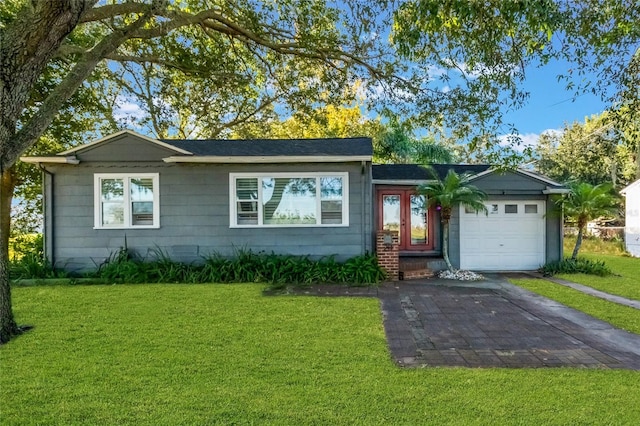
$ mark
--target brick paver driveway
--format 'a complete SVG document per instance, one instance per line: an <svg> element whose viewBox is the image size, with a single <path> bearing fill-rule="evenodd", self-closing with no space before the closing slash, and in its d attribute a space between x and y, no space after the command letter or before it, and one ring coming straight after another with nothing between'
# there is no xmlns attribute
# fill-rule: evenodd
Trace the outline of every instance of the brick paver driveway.
<svg viewBox="0 0 640 426"><path fill-rule="evenodd" d="M401 282L394 285L385 285L378 290L378 296L381 300L384 317L384 325L390 350L396 362L404 366L456 366L479 367L544 367L621 368L640 370L640 336L614 328L609 324L509 284L503 276L495 274L476 284L454 284L450 281L434 280L419 282Z"/></svg>

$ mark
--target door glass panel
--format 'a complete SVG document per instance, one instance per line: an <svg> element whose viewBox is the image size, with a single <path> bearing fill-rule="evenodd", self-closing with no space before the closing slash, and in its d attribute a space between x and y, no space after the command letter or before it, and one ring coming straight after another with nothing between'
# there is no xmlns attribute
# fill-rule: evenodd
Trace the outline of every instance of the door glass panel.
<svg viewBox="0 0 640 426"><path fill-rule="evenodd" d="M411 227L410 233L411 237L411 245L422 245L427 244L428 240L427 212L425 195L414 195L410 195Z"/></svg>
<svg viewBox="0 0 640 426"><path fill-rule="evenodd" d="M383 230L397 231L399 234L399 240L400 238L400 195L382 195L383 209L383 214L382 212L383 220Z"/></svg>
<svg viewBox="0 0 640 426"><path fill-rule="evenodd" d="M508 214L517 214L518 212L518 205L516 204L506 204L505 207L505 213Z"/></svg>

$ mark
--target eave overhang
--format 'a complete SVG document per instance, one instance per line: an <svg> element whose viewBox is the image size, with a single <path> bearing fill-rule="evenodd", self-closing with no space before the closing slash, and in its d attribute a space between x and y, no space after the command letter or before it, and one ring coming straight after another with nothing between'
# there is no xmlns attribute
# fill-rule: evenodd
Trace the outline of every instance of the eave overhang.
<svg viewBox="0 0 640 426"><path fill-rule="evenodd" d="M543 190L542 193L546 195L549 195L558 194L562 195L570 193L570 190L566 188L555 188L547 187L547 189Z"/></svg>
<svg viewBox="0 0 640 426"><path fill-rule="evenodd" d="M425 180L417 180L387 179L372 179L372 183L376 185L385 185L408 186L416 186L429 183L435 182L435 179Z"/></svg>
<svg viewBox="0 0 640 426"><path fill-rule="evenodd" d="M23 157L19 157L22 162L36 164L69 164L76 165L80 163L80 160L74 156L27 156Z"/></svg>

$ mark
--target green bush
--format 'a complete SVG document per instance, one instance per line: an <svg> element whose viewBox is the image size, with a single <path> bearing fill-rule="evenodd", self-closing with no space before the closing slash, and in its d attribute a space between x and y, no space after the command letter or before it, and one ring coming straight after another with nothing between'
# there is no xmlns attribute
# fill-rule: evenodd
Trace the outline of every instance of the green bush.
<svg viewBox="0 0 640 426"><path fill-rule="evenodd" d="M579 258L575 260L567 258L561 261L551 262L543 266L540 270L544 275L552 276L553 275L565 273L580 273L601 276L605 276L612 275L612 271L606 265L603 261L595 261L583 258Z"/></svg>
<svg viewBox="0 0 640 426"><path fill-rule="evenodd" d="M34 255L42 257L44 256L43 241L43 234L22 234L10 238L9 243L9 258L13 261L18 261L23 257L29 255Z"/></svg>
<svg viewBox="0 0 640 426"><path fill-rule="evenodd" d="M36 253L27 253L18 258L11 261L9 271L11 279L36 279L59 278L64 278L69 275L63 270L55 270L48 261L44 258L42 254Z"/></svg>
<svg viewBox="0 0 640 426"><path fill-rule="evenodd" d="M64 271L54 269L50 263L44 257L43 242L43 238L42 234L22 234L9 239L9 259L10 257L9 272L10 278L15 280L20 279L33 279L64 278L69 275Z"/></svg>
<svg viewBox="0 0 640 426"><path fill-rule="evenodd" d="M100 265L94 276L112 283L199 283L214 282L221 283L254 282L266 282L273 288L283 288L287 286L303 286L318 283L336 283L358 285L366 285L377 284L385 278L385 272L378 264L375 256L369 254L353 258L343 263L339 263L332 257L313 260L305 256L291 256L287 255L256 253L249 250L237 250L233 258L226 258L218 254L213 254L205 258L201 264L186 264L174 261L159 249L153 251L148 259L134 257L128 250L123 248L116 252L104 263Z"/></svg>

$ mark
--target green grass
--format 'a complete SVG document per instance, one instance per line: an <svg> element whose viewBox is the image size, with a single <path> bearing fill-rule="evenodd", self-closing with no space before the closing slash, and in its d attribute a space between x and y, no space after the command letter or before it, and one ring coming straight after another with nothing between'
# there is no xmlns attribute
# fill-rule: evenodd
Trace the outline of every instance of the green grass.
<svg viewBox="0 0 640 426"><path fill-rule="evenodd" d="M394 365L387 350L378 300L361 298L264 297L261 284L238 285L141 285L20 287L12 290L17 321L35 325L35 329L0 348L0 422L4 424L133 424L137 425L224 424L326 425L505 424L637 424L640 419L640 372L573 369L479 369L445 368L402 369Z"/></svg>
<svg viewBox="0 0 640 426"><path fill-rule="evenodd" d="M615 326L629 331L635 333L640 334L640 310L610 302L596 297L590 296L576 290L542 279L511 279L512 283L549 298L608 322Z"/></svg>
<svg viewBox="0 0 640 426"><path fill-rule="evenodd" d="M640 300L640 258L625 257L612 255L585 253L583 257L593 260L600 260L605 262L617 276L601 277L592 275L578 274L559 274L558 277L585 285L608 293L617 295L636 300Z"/></svg>
<svg viewBox="0 0 640 426"><path fill-rule="evenodd" d="M608 293L617 295L636 300L640 300L640 258L636 258L624 256L624 252L620 247L619 242L613 241L604 241L594 238L590 238L585 240L579 256L587 259L603 261L618 276L600 277L592 275L580 274L563 274L557 275L557 277L589 286ZM572 251L575 240L565 236L565 254L571 254L567 247L570 246Z"/></svg>
<svg viewBox="0 0 640 426"><path fill-rule="evenodd" d="M594 253L616 255L625 255L626 253L624 242L620 240L605 240L595 237L584 237L579 254L580 255L587 253ZM575 236L565 236L563 241L564 243L564 252L566 256L571 256L572 253L575 246L576 238Z"/></svg>

